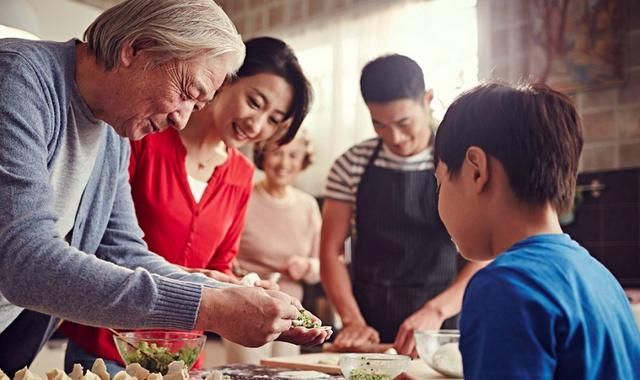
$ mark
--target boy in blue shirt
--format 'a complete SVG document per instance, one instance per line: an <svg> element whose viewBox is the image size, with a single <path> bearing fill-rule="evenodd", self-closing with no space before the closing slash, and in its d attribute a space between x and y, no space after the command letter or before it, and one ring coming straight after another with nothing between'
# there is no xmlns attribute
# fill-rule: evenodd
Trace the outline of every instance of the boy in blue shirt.
<svg viewBox="0 0 640 380"><path fill-rule="evenodd" d="M640 379L640 335L624 292L610 272L560 229L558 214L572 205L579 159L583 144L582 129L578 115L569 98L543 85L513 86L489 82L463 94L449 108L438 130L435 145L436 173L439 191L438 208L443 222L464 257L474 261L495 260L471 278L465 293L460 321L461 343L465 380L562 379L625 380Z"/></svg>

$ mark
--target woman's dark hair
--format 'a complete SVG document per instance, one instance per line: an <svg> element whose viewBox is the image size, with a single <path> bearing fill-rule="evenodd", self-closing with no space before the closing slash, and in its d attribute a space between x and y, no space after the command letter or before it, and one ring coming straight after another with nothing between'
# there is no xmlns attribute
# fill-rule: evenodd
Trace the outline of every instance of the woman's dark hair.
<svg viewBox="0 0 640 380"><path fill-rule="evenodd" d="M570 99L565 95L543 84L531 84L513 85L497 82L490 82L476 87L462 94L449 107L438 129L436 136L434 156L436 164L441 161L447 165L449 175L453 178L460 172L468 147L477 146L501 163L508 177L511 188L518 199L529 204L539 205L549 201L557 212L563 212L573 204L579 158L583 144L582 126L577 112Z"/></svg>
<svg viewBox="0 0 640 380"><path fill-rule="evenodd" d="M387 103L398 100L405 99L422 99L426 90L423 72L419 65L409 57L397 54L392 54L379 57L366 64L362 70L361 74L360 83L361 93L365 103Z"/></svg>
<svg viewBox="0 0 640 380"><path fill-rule="evenodd" d="M284 134L277 141L278 145L286 144L294 138L309 110L313 96L311 86L303 72L293 50L285 43L279 39L268 37L256 37L245 42L246 50L246 56L244 62L238 71L237 76L241 78L256 75L262 73L269 73L281 77L291 86L293 94L291 104L285 116L285 120L291 119L290 125Z"/></svg>

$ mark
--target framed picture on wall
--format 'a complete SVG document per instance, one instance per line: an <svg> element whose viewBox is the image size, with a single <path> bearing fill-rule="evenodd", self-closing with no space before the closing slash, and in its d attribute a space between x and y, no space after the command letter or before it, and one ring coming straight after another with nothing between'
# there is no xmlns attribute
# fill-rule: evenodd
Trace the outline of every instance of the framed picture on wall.
<svg viewBox="0 0 640 380"><path fill-rule="evenodd" d="M569 93L620 84L624 79L624 44L626 37L625 18L626 0L533 0L534 19L532 36L534 49L530 66L536 78L561 91Z"/></svg>

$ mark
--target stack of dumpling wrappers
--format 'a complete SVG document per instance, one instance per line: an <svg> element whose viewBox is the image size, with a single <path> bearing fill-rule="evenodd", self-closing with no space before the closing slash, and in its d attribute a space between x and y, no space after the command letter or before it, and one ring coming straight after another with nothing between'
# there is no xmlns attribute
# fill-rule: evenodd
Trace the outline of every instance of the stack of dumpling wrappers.
<svg viewBox="0 0 640 380"><path fill-rule="evenodd" d="M112 379L110 376L102 359L97 359L90 370L87 370L85 374L83 368L80 364L75 364L71 373L67 374L59 369L55 369L46 373L47 380L189 380L189 376L188 369L183 361L175 361L169 364L167 374L163 375L159 373L151 373L137 363L129 364L124 371L119 371ZM13 380L43 380L26 367L15 373ZM223 380L230 378L224 375L219 371L214 370L209 373L205 380ZM1 369L0 371L0 380L12 380Z"/></svg>

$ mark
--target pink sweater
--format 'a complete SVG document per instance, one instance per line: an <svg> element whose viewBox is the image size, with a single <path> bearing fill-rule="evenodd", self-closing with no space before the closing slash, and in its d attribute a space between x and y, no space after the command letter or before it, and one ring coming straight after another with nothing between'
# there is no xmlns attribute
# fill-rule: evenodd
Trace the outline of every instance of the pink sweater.
<svg viewBox="0 0 640 380"><path fill-rule="evenodd" d="M287 260L292 256L297 255L312 258L310 269L303 280L307 283L313 284L319 282L319 244L321 224L321 218L317 202L312 196L300 190L289 187L284 198L274 198L257 185L250 199L237 259L242 268L259 274L261 278L267 278L271 272L281 272L282 276L279 285L282 291L301 300L303 293L301 284L291 279L287 274Z"/></svg>

